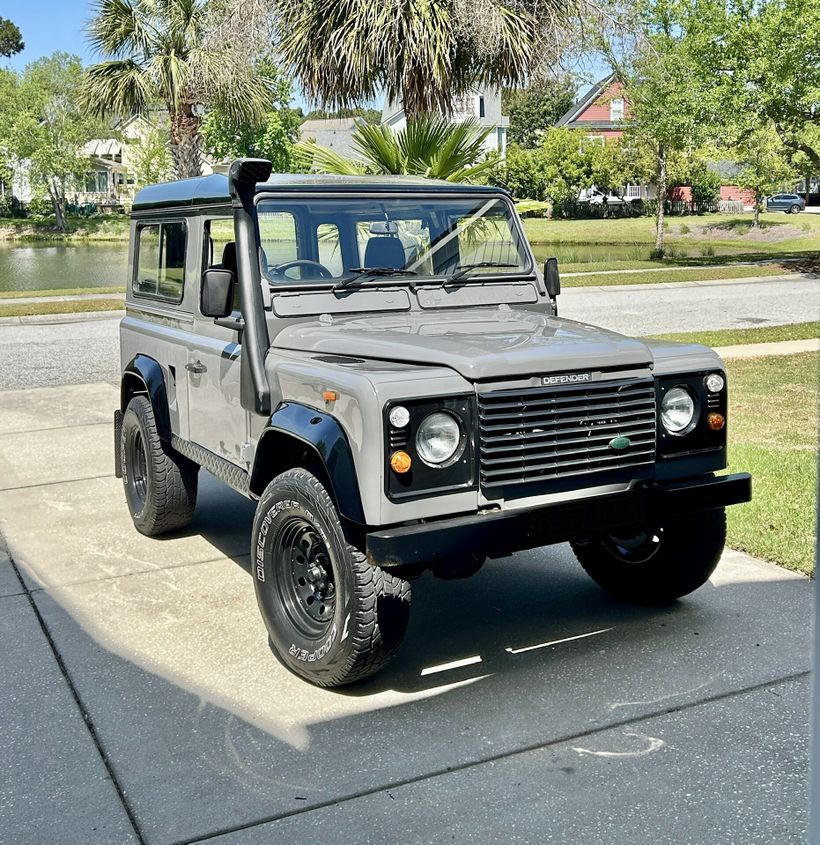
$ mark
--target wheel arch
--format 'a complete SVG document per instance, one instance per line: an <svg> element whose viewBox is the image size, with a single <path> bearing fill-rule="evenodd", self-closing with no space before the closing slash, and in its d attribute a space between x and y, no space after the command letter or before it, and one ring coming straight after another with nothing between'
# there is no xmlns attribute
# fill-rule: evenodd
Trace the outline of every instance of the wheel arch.
<svg viewBox="0 0 820 845"><path fill-rule="evenodd" d="M124 413L132 397L141 394L146 395L152 406L159 436L164 442L170 442L171 436L170 416L165 381L161 366L154 358L138 353L124 369L120 387L120 410Z"/></svg>
<svg viewBox="0 0 820 845"><path fill-rule="evenodd" d="M306 466L315 472L333 500L341 517L363 526L365 520L352 452L347 436L338 421L328 414L298 403L284 403L272 415L258 443L250 476L250 493L255 496L261 496L269 482L279 474L295 467Z"/></svg>

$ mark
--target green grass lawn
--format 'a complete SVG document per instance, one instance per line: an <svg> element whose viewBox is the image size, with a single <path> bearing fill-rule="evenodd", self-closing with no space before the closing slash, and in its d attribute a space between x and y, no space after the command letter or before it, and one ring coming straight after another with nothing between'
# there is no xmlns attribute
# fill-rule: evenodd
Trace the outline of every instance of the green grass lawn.
<svg viewBox="0 0 820 845"><path fill-rule="evenodd" d="M752 229L753 215L749 212L741 215L712 214L667 217L666 238L670 247L710 244L714 247L727 247L741 249L751 253L779 254L785 251L806 250L817 251L820 240L820 216L807 214L791 215L768 213L762 215L762 226L757 230ZM654 218L650 217L572 220L531 218L523 220L526 233L531 243L584 244L654 244L655 236Z"/></svg>
<svg viewBox="0 0 820 845"><path fill-rule="evenodd" d="M5 299L40 297L72 296L94 294L106 294L125 293L125 286L104 286L102 287L83 287L41 290L25 291L0 291L0 300Z"/></svg>
<svg viewBox="0 0 820 845"><path fill-rule="evenodd" d="M0 218L0 241L69 241L76 240L85 241L89 240L102 241L128 241L129 235L130 219L125 215L102 215L98 217L69 217L67 221L68 231L64 234L56 230L53 217L15 219L17 218Z"/></svg>
<svg viewBox="0 0 820 845"><path fill-rule="evenodd" d="M94 299L92 300L70 301L48 301L37 303L16 304L0 303L0 317L11 317L92 312L118 310L125 309L124 299Z"/></svg>
<svg viewBox="0 0 820 845"><path fill-rule="evenodd" d="M738 344L757 343L820 338L820 322L807 322L796 324L748 328L716 330L704 332L676 333L651 336L657 338L690 343L698 343L713 347L726 346Z"/></svg>
<svg viewBox="0 0 820 845"><path fill-rule="evenodd" d="M604 273L587 273L562 278L562 286L569 287L606 286L628 284L651 284L675 282L686 282L781 275L790 271L789 267L774 263L763 265L753 265L705 267L696 269L667 269L635 274L623 273L610 274Z"/></svg>
<svg viewBox="0 0 820 845"><path fill-rule="evenodd" d="M732 361L727 364L730 389L729 429L730 435L730 471L749 471L753 477L753 502L728 508L728 544L732 547L807 574L813 572L815 549L815 499L817 488L818 374L820 353L803 354Z"/></svg>

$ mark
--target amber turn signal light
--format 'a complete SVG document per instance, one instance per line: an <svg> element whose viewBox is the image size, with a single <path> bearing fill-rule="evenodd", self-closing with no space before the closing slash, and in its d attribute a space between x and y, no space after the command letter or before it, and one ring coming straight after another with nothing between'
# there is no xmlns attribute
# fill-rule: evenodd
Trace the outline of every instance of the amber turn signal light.
<svg viewBox="0 0 820 845"><path fill-rule="evenodd" d="M403 474L408 472L412 465L412 460L409 454L404 451L397 451L392 454L390 460L391 469L398 474Z"/></svg>
<svg viewBox="0 0 820 845"><path fill-rule="evenodd" d="M711 430L716 431L723 429L725 425L725 419L723 415L719 413L709 413L707 416L707 424Z"/></svg>
<svg viewBox="0 0 820 845"><path fill-rule="evenodd" d="M327 402L335 402L338 397L337 391L330 390L326 390L322 392L323 399Z"/></svg>

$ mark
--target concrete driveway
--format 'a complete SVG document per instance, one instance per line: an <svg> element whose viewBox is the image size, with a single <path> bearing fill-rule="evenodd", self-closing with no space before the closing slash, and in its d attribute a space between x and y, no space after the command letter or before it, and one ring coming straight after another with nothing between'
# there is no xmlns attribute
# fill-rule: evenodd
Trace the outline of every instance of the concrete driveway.
<svg viewBox="0 0 820 845"><path fill-rule="evenodd" d="M454 842L659 843L801 843L806 836L811 590L808 580L736 552L727 552L712 581L695 594L667 609L637 609L613 602L588 580L563 545L490 563L472 580L445 583L426 576L415 585L411 628L395 663L371 681L338 692L314 689L282 670L269 651L247 570L252 505L204 474L195 522L183 536L153 541L134 532L112 467L110 419L117 391L105 383L0 393L0 527L11 559L0 558L0 843L147 843Z"/></svg>

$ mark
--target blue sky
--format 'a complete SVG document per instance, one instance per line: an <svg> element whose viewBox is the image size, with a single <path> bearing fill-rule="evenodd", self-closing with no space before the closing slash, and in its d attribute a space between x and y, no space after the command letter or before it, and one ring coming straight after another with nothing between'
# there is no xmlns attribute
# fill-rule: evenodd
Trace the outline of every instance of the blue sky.
<svg viewBox="0 0 820 845"><path fill-rule="evenodd" d="M5 0L0 5L0 16L10 19L20 28L26 47L24 51L8 60L12 67L19 69L29 62L58 50L75 53L81 56L88 63L93 57L85 41L84 26L91 13L91 0Z"/></svg>

